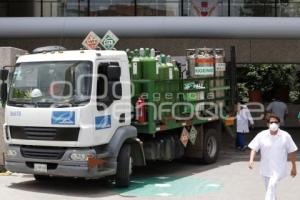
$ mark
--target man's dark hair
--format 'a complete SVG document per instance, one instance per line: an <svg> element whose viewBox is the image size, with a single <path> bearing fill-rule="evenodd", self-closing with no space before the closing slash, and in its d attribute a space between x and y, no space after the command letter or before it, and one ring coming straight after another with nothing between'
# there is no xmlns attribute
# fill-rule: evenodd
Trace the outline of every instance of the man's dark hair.
<svg viewBox="0 0 300 200"><path fill-rule="evenodd" d="M273 118L275 118L280 124L280 118L276 115L272 113L268 116L267 121L268 122L270 122L270 119Z"/></svg>

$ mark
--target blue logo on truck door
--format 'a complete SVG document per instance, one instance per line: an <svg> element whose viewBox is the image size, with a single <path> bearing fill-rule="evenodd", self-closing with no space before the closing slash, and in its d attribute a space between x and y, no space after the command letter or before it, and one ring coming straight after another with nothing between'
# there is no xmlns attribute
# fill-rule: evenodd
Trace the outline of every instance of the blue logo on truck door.
<svg viewBox="0 0 300 200"><path fill-rule="evenodd" d="M52 111L51 123L55 125L74 125L75 123L75 112L73 111L54 111L53 113Z"/></svg>
<svg viewBox="0 0 300 200"><path fill-rule="evenodd" d="M111 126L111 115L106 115L108 116L101 116L95 117L95 126L96 130L104 129L112 127Z"/></svg>

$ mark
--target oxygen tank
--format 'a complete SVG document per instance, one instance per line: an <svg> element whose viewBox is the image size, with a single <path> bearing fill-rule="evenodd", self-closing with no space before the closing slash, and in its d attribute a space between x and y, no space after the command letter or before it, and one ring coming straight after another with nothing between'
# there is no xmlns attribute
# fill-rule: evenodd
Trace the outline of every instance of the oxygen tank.
<svg viewBox="0 0 300 200"><path fill-rule="evenodd" d="M138 80L142 78L142 65L141 60L139 56L139 51L140 50L136 49L132 52L131 51L132 57L130 67L131 75L131 79L134 80ZM142 87L140 83L133 83L133 95L139 95L142 91Z"/></svg>
<svg viewBox="0 0 300 200"><path fill-rule="evenodd" d="M195 50L193 49L187 49L187 53L186 57L187 59L188 75L187 73L188 77L193 77L191 78L195 77L195 56L196 58Z"/></svg>
<svg viewBox="0 0 300 200"><path fill-rule="evenodd" d="M154 56L155 55L155 51L152 49L151 51L149 48L146 48L144 52L144 56L142 60L143 70L143 78L145 79L154 80L158 80L159 78L159 72L156 60ZM154 55L153 56L153 51L154 51Z"/></svg>
<svg viewBox="0 0 300 200"><path fill-rule="evenodd" d="M165 81L166 79L167 81L169 76L168 73L168 67L166 63L166 58L165 54L161 54L160 57L160 64L161 62L159 69L159 79Z"/></svg>
<svg viewBox="0 0 300 200"><path fill-rule="evenodd" d="M174 80L179 80L180 78L180 72L176 62L176 60L172 60L172 63L174 67Z"/></svg>
<svg viewBox="0 0 300 200"><path fill-rule="evenodd" d="M214 76L214 54L213 49L207 48L201 48L196 50L195 63L194 77L210 77Z"/></svg>
<svg viewBox="0 0 300 200"><path fill-rule="evenodd" d="M172 62L174 69L174 76L173 87L174 87L173 89L175 97L174 98L174 103L181 102L181 100L179 95L180 89L180 74L179 69L175 60L172 60ZM175 112L176 116L179 116L181 113L181 106L176 106L175 108Z"/></svg>

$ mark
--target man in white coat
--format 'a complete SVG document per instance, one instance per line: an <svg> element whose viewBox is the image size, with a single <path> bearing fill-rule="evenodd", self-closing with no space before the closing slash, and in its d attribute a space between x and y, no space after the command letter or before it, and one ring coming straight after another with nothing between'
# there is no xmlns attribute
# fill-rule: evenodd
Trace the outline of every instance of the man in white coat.
<svg viewBox="0 0 300 200"><path fill-rule="evenodd" d="M245 134L249 133L249 122L253 128L254 124L254 122L250 112L247 106L246 105L242 105L240 101L237 106L237 131L236 144L236 148L241 150L245 150L247 146L245 140Z"/></svg>
<svg viewBox="0 0 300 200"><path fill-rule="evenodd" d="M297 147L289 133L280 129L279 130L280 119L278 116L271 114L268 119L268 123L269 129L260 132L256 136L248 145L251 150L250 156L249 167L252 170L254 166L254 159L257 152L260 151L261 157L261 162L260 173L264 179L266 190L265 200L276 200L276 186L279 180L283 179L287 174L287 161L289 156L292 166L290 175L294 178L297 174L296 161L296 155Z"/></svg>

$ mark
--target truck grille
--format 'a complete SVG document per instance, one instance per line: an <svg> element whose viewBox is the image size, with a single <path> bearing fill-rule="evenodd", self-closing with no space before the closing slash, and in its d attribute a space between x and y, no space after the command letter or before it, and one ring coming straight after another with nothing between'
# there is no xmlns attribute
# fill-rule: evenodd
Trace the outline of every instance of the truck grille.
<svg viewBox="0 0 300 200"><path fill-rule="evenodd" d="M39 147L29 146L21 146L21 153L23 157L27 158L40 159L44 159L57 160L61 159L64 154L66 150L66 148L58 147L43 147L37 146Z"/></svg>
<svg viewBox="0 0 300 200"><path fill-rule="evenodd" d="M10 130L10 134L12 139L22 139L35 140L39 140L68 141L76 141L78 140L79 128L71 128L51 127L27 127L15 126L11 126L9 128Z"/></svg>

